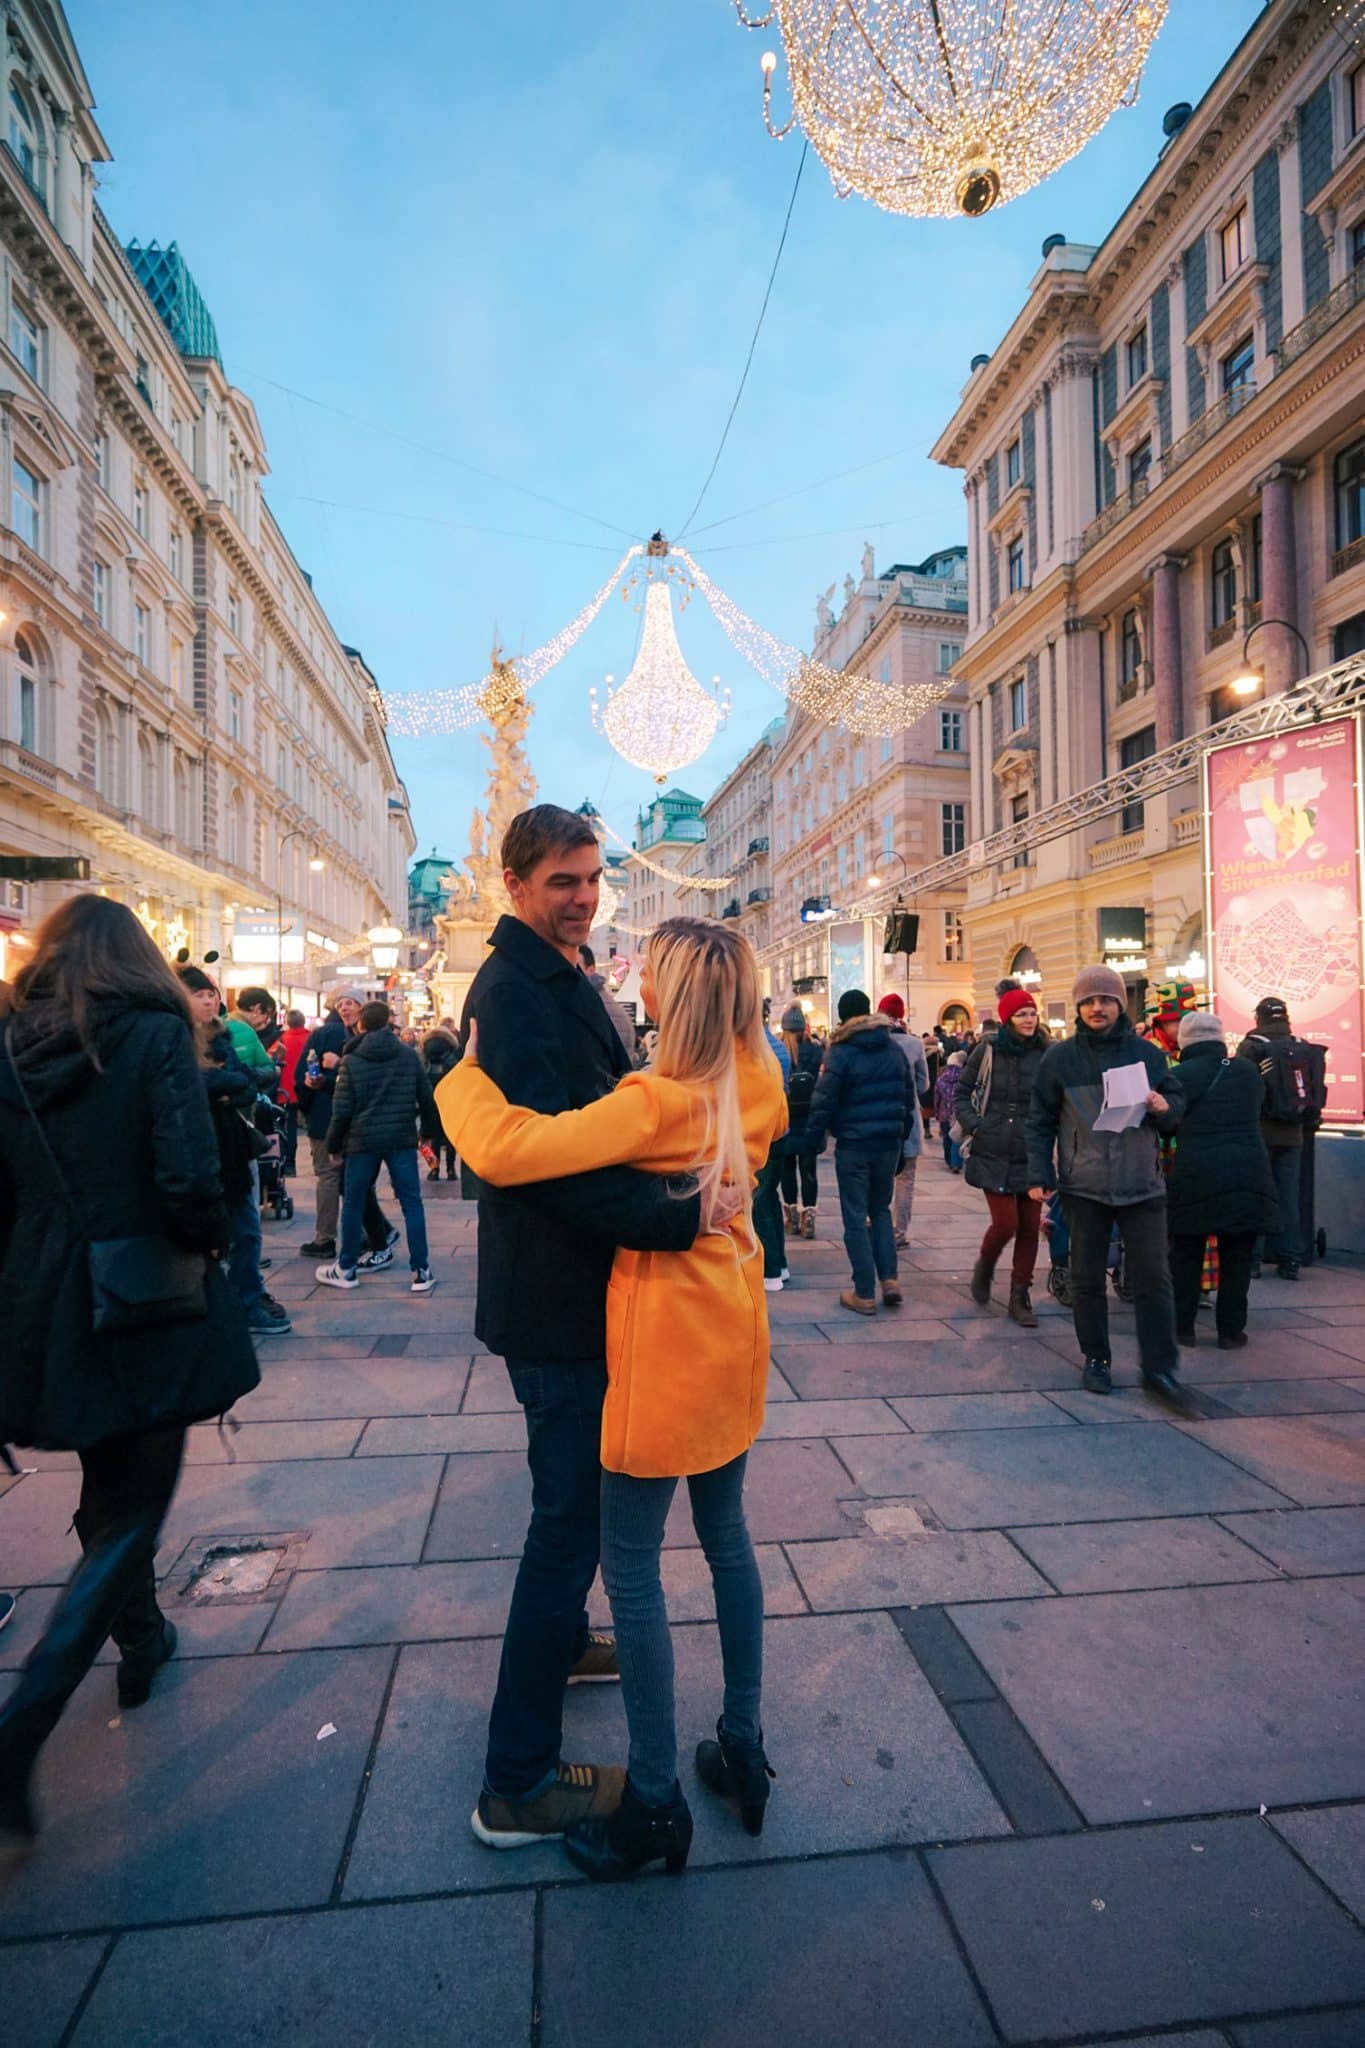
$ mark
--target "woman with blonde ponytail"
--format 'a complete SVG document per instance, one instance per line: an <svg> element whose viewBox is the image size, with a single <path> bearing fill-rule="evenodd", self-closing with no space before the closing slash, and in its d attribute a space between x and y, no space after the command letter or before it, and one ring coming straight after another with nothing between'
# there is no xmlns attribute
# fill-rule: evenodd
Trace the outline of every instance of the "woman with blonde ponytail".
<svg viewBox="0 0 1365 2048"><path fill-rule="evenodd" d="M676 1775L672 1648L658 1567L665 1522L679 1476L688 1478L694 1525L712 1573L724 1668L724 1705L715 1740L699 1744L696 1767L705 1784L737 1803L748 1832L760 1833L770 1778L759 1721L762 1650L762 1589L742 1507L746 1454L762 1425L769 1355L764 1269L752 1222L753 1180L787 1121L782 1075L764 1036L756 961L747 941L721 923L679 917L660 926L648 942L641 995L660 1032L652 1067L626 1076L614 1094L583 1109L545 1116L510 1104L478 1065L474 1030L463 1062L439 1087L436 1098L448 1138L481 1179L506 1188L625 1162L665 1175L696 1174L711 1224L686 1253L617 1251L606 1310L608 1389L603 1412L602 1571L612 1606L630 1736L629 1768L618 1810L573 1828L565 1840L572 1859L595 1878L622 1878L661 1858L671 1873L686 1865L693 1823Z"/></svg>

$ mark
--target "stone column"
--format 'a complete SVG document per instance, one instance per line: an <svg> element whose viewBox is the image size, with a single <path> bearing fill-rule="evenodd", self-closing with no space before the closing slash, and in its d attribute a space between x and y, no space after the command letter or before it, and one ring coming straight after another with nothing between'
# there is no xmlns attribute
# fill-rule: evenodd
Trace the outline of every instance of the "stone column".
<svg viewBox="0 0 1365 2048"><path fill-rule="evenodd" d="M1295 530L1294 487L1304 473L1301 467L1277 462L1260 481L1262 529L1261 563L1262 625L1251 648L1252 663L1264 672L1266 695L1282 692L1304 672L1303 651L1295 634L1274 621L1286 621L1289 627L1298 627L1298 589Z"/></svg>
<svg viewBox="0 0 1365 2048"><path fill-rule="evenodd" d="M1180 597L1180 572L1189 558L1168 552L1157 559L1150 571L1153 596L1152 658L1154 683L1156 738L1158 752L1184 737L1184 701Z"/></svg>
<svg viewBox="0 0 1365 2048"><path fill-rule="evenodd" d="M1096 514L1092 375L1094 357L1085 349L1067 349L1059 360L1053 410L1055 541L1057 557L1075 560L1080 537Z"/></svg>

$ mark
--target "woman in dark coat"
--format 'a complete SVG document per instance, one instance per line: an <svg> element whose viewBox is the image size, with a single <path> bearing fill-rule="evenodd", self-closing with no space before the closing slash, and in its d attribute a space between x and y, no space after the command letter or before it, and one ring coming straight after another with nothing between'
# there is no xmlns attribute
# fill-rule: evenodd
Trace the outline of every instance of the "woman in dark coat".
<svg viewBox="0 0 1365 2048"><path fill-rule="evenodd" d="M821 1051L810 1036L807 1018L798 1002L789 1006L781 1018L781 1035L791 1066L786 1081L789 1119L781 1171L781 1191L785 1212L786 1231L810 1239L814 1237L818 1187L817 1153L806 1144L806 1124L821 1063Z"/></svg>
<svg viewBox="0 0 1365 2048"><path fill-rule="evenodd" d="M988 1303L996 1263L1011 1239L1014 1243L1007 1314L1025 1329L1038 1326L1030 1301L1040 1233L1042 1204L1030 1196L1026 1124L1034 1083L1047 1047L1040 1033L1036 1000L1030 992L1015 987L999 997L1000 1026L992 1040L983 1039L969 1056L960 1078L955 1102L956 1120L971 1143L964 1179L985 1193L991 1216L971 1277L972 1298L980 1305ZM979 1087L987 1058L991 1061L985 1088ZM979 1092L984 1097L978 1106L972 1098Z"/></svg>
<svg viewBox="0 0 1365 2048"><path fill-rule="evenodd" d="M1179 1024L1180 1070L1186 1105L1176 1140L1167 1187L1168 1228L1178 1337L1182 1345L1194 1345L1206 1239L1217 1236L1220 1273L1215 1318L1219 1348L1234 1349L1244 1347L1250 1277L1256 1238L1275 1223L1273 1174L1261 1127L1263 1086L1259 1070L1247 1060L1230 1057L1220 1019L1205 1012L1188 1012Z"/></svg>
<svg viewBox="0 0 1365 2048"><path fill-rule="evenodd" d="M458 1041L452 1033L438 1027L428 1032L421 1046L421 1057L433 1091L460 1062L461 1051ZM444 1153L447 1180L453 1181L457 1178L455 1149L443 1137L436 1149L435 1164L428 1169L428 1180L439 1181L441 1158Z"/></svg>
<svg viewBox="0 0 1365 2048"><path fill-rule="evenodd" d="M84 1477L74 1525L84 1553L0 1714L0 1837L30 1839L36 1831L29 1784L39 1749L110 1634L121 1651L117 1680L120 1707L140 1706L175 1645L175 1632L157 1605L153 1565L160 1528L177 1481L187 1425L225 1412L259 1377L245 1320L217 1260L229 1241L217 1150L182 988L135 916L112 900L84 894L59 907L36 934L33 958L19 976L0 1044L0 1289L6 1305L6 1334L0 1353L0 1441L78 1453ZM117 1305L123 1327L96 1332Z"/></svg>

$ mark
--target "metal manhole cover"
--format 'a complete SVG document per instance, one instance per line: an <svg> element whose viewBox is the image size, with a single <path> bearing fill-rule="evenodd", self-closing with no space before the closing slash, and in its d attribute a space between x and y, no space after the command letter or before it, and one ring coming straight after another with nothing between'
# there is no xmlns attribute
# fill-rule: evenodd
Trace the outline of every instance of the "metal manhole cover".
<svg viewBox="0 0 1365 2048"><path fill-rule="evenodd" d="M309 1532L215 1534L196 1536L187 1546L170 1575L179 1599L197 1604L240 1604L280 1600L299 1562Z"/></svg>

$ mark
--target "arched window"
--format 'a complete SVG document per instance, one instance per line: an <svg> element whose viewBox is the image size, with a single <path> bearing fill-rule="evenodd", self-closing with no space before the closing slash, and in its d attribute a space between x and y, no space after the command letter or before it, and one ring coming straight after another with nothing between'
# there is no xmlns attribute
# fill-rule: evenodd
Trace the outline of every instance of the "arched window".
<svg viewBox="0 0 1365 2048"><path fill-rule="evenodd" d="M43 752L39 664L35 645L27 633L20 631L15 636L14 651L18 684L19 744L30 753L39 754Z"/></svg>
<svg viewBox="0 0 1365 2048"><path fill-rule="evenodd" d="M173 800L174 814L173 825L176 838L188 847L195 843L191 822L191 810L189 778L184 758L177 751L173 767Z"/></svg>
<svg viewBox="0 0 1365 2048"><path fill-rule="evenodd" d="M1231 539L1225 539L1215 546L1211 560L1212 598L1212 624L1216 628L1235 620L1237 603L1237 566Z"/></svg>
<svg viewBox="0 0 1365 2048"><path fill-rule="evenodd" d="M108 701L102 697L97 701L95 717L95 785L98 793L110 801L116 801L118 784L118 761L117 738L114 718Z"/></svg>
<svg viewBox="0 0 1365 2048"><path fill-rule="evenodd" d="M42 195L40 162L41 129L29 95L16 78L12 77L9 85L8 130L9 147L25 179L33 189Z"/></svg>

